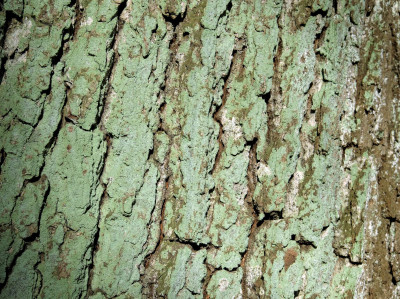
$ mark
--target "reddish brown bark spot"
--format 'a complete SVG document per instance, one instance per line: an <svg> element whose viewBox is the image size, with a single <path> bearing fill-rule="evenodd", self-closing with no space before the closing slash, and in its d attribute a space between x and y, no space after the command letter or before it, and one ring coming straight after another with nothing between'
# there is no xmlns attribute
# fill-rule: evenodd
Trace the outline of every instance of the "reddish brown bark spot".
<svg viewBox="0 0 400 299"><path fill-rule="evenodd" d="M70 272L67 269L67 264L64 262L60 262L57 267L53 274L59 279L66 278L68 278L70 276Z"/></svg>
<svg viewBox="0 0 400 299"><path fill-rule="evenodd" d="M295 249L291 248L287 250L284 257L284 263L285 271L294 263L298 254Z"/></svg>

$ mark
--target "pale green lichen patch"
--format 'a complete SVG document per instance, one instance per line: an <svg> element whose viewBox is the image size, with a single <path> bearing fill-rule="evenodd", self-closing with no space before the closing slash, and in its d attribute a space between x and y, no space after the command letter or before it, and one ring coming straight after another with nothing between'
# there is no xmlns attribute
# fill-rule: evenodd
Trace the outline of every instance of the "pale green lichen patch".
<svg viewBox="0 0 400 299"><path fill-rule="evenodd" d="M240 298L242 294L241 286L240 282L242 278L243 272L241 268L236 271L230 272L224 270L218 271L214 273L207 287L208 294L212 294L212 298L227 298L225 297L234 298Z"/></svg>

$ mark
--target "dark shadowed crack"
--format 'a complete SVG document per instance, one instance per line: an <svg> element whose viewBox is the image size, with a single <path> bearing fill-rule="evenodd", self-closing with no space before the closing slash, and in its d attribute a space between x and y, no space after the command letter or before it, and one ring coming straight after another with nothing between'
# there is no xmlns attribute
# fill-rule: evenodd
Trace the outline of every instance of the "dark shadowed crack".
<svg viewBox="0 0 400 299"><path fill-rule="evenodd" d="M213 274L215 273L216 269L211 265L206 262L205 263L207 270L207 272L203 282L203 299L209 299L210 297L210 296L207 292L207 288Z"/></svg>
<svg viewBox="0 0 400 299"><path fill-rule="evenodd" d="M79 30L83 13L84 9L84 8L80 6L80 0L72 0L70 4L71 8L73 6L75 6L75 19L73 25L73 39L76 40L77 34Z"/></svg>

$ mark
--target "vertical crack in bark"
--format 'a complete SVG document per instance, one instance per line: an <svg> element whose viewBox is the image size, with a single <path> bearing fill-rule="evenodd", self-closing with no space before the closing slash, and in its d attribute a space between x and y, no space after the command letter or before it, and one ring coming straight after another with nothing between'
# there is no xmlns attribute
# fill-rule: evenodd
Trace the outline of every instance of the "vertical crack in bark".
<svg viewBox="0 0 400 299"><path fill-rule="evenodd" d="M219 124L219 131L218 140L219 148L211 173L212 174L214 173L221 157L222 153L224 150L224 145L222 140L223 134L223 125L221 121L222 117L222 110L224 107L226 103L226 101L229 95L229 88L228 88L231 72L234 65L236 61L238 54L239 53L235 50L234 49L232 57L233 56L227 75L223 78L224 82L222 98L222 102L220 106L218 108L213 115L213 119Z"/></svg>
<svg viewBox="0 0 400 299"><path fill-rule="evenodd" d="M157 242L153 250L147 253L142 263L147 270L151 265L152 260L160 253L165 234L164 231L165 210L170 184L170 178L169 162L171 151L172 142L171 133L165 124L164 121L167 112L165 98L160 104L159 112L160 118L159 126L153 137L159 132L164 132L168 137L169 141L168 150L165 159L163 163L157 163L161 175L157 185L164 184L160 201L155 203L155 206L151 214L151 218L150 223L159 223L159 234ZM186 11L182 14L174 17L167 15L163 15L165 22L171 23L169 46L170 55L168 64L165 73L165 78L158 95L161 99L165 95L168 85L169 74L174 67L175 58L179 47L178 33L180 24L186 19ZM150 294L154 294L154 289L156 282L147 284L149 290ZM140 281L143 286L147 285L143 280L145 279L145 273L141 273L140 277ZM143 246L148 246L149 237L146 241Z"/></svg>
<svg viewBox="0 0 400 299"><path fill-rule="evenodd" d="M169 176L166 180L165 185L162 196L161 205L161 211L159 219L159 223L160 227L159 235L157 243L153 251L148 254L145 258L143 263L146 269L149 267L152 259L160 250L162 242L164 238L164 220L165 210L166 198L169 187L169 182L170 178Z"/></svg>
<svg viewBox="0 0 400 299"><path fill-rule="evenodd" d="M67 28L63 28L61 40L61 44L56 54L51 58L51 63L54 71L54 68L61 60L64 55L64 52L66 52L69 50L68 46L73 34L74 29L72 24ZM48 92L50 92L51 85L51 81L50 80L50 84ZM65 37L68 36L68 38Z"/></svg>
<svg viewBox="0 0 400 299"><path fill-rule="evenodd" d="M239 51L233 50L231 63L228 70L227 74L223 78L224 81L222 98L221 100L221 104L216 110L213 115L213 119L218 123L219 127L219 133L217 138L219 147L213 167L211 171L212 176L215 172L225 147L222 139L223 135L222 112L227 100L229 93L229 85L231 78L231 74L236 62L239 56ZM207 299L211 297L209 295L207 292L207 288L213 274L216 270L213 266L206 262L205 262L207 273L204 279L203 284L203 298ZM228 12L231 8L231 2L227 6ZM209 248L213 246L207 245L206 248ZM212 211L211 207L207 213ZM217 189L214 190L218 193ZM209 231L210 227L209 225L208 229Z"/></svg>
<svg viewBox="0 0 400 299"><path fill-rule="evenodd" d="M5 148L1 148L0 151L0 175L2 171L2 167L5 160L7 156L7 154L4 149Z"/></svg>
<svg viewBox="0 0 400 299"><path fill-rule="evenodd" d="M54 69L56 68L57 64L61 62L63 57L68 53L69 49L69 43L72 39L71 32L75 29L72 24L70 27L63 30L61 39L61 43L60 47L57 52L56 55L51 58L51 61L53 69L51 75L50 81L49 88L42 93L44 93L51 97L51 87L53 80L54 74ZM70 86L68 81L64 81L65 89L66 87L65 93L65 97L63 105L61 109L61 117L56 129L53 134L49 141L45 146L46 150L43 156L45 157L49 154L51 154L53 149L56 144L58 137L59 133L64 126L68 119L66 113L66 106L68 101L68 97L69 91L71 86ZM42 118L44 113L43 109L39 118L38 125ZM69 38L67 39L63 38L69 33ZM44 163L41 168L44 169Z"/></svg>
<svg viewBox="0 0 400 299"><path fill-rule="evenodd" d="M106 166L107 159L112 145L112 139L109 135L105 134L105 138L107 143L107 148L102 160L102 167L100 171L100 183L103 188L103 192L101 196L98 209L99 209L99 213L97 219L97 230L93 238L92 247L92 257L91 262L88 269L89 275L87 285L87 293L86 297L94 295L96 290L92 290L92 283L94 272L94 259L97 252L99 248L100 227L101 213L102 207L104 202L108 199L107 186L108 183L105 183L104 175Z"/></svg>
<svg viewBox="0 0 400 299"><path fill-rule="evenodd" d="M125 22L121 17L123 12L126 8L129 0L124 0L118 7L117 14L113 17L118 19L116 26L114 30L113 37L109 47L109 51L112 52L110 59L110 66L106 72L106 74L103 78L103 80L100 85L100 90L106 89L105 95L103 101L99 101L98 108L99 113L97 115L95 124L92 125L91 131L97 127L107 134L108 134L105 130L105 126L107 107L112 94L112 83L118 62L119 59L118 46L120 38L120 34L124 26Z"/></svg>
<svg viewBox="0 0 400 299"><path fill-rule="evenodd" d="M47 203L47 199L50 193L50 185L49 185L43 197L43 201L39 211L38 222L38 227L37 232L36 232L29 236L25 238L22 238L23 244L21 249L15 255L12 260L10 264L6 269L6 274L5 279L3 283L0 283L0 296L2 291L7 284L9 278L17 262L17 261L27 249L33 242L39 240L40 236L40 224L42 216L42 213ZM39 178L42 180L47 180L47 179L46 175L44 175ZM28 180L27 179L24 183L24 187L21 189L24 190ZM22 192L21 190L21 194L17 197L21 196ZM39 180L35 180L35 182L37 181ZM13 226L12 224L11 222L11 226ZM14 207L15 209L15 204Z"/></svg>
<svg viewBox="0 0 400 299"><path fill-rule="evenodd" d="M160 173L161 173L159 181L157 183L157 187L160 183L163 184L162 191L161 200L155 203L155 205L151 213L150 223L154 223L158 222L160 230L158 239L155 248L145 256L143 263L146 269L150 266L150 262L154 255L160 251L160 247L164 237L164 220L166 199L168 194L170 177L168 166L169 164L169 158L171 150L171 144L170 142L167 154L166 153L166 158L163 164L157 163ZM165 109L166 105L165 101L160 107L160 122L159 127L157 131L154 135L158 132L165 132L169 138L169 136L164 127L163 120L163 116ZM147 239L143 247L148 245L149 237ZM157 215L158 211L160 211L160 216ZM143 279L143 275L141 273L141 280ZM149 224L149 230L151 225ZM160 93L163 91L161 89Z"/></svg>
<svg viewBox="0 0 400 299"><path fill-rule="evenodd" d="M116 18L118 18L117 24L115 28L113 40L112 41L109 50L113 52L111 58L110 66L101 84L103 86L107 85L105 94L102 105L97 108L100 110L96 123L92 129L98 128L103 132L106 143L107 144L106 151L102 159L102 168L99 172L100 183L103 188L103 192L99 202L97 222L97 229L92 242L92 253L91 262L89 266L89 271L87 283L86 297L92 295L101 290L92 290L92 283L94 272L94 259L99 248L100 226L100 222L102 218L102 208L104 203L108 198L107 188L108 182L106 184L105 172L107 165L107 161L112 145L113 138L111 134L105 130L106 112L107 105L111 99L112 93L112 83L119 57L118 50L118 46L121 32L125 22L121 17L123 12L127 6L128 0L124 0L118 7Z"/></svg>
<svg viewBox="0 0 400 299"><path fill-rule="evenodd" d="M75 5L75 19L73 23L73 32L72 39L75 40L76 40L77 34L79 30L83 13L84 8L81 8L80 3L81 0L72 0L70 4Z"/></svg>
<svg viewBox="0 0 400 299"><path fill-rule="evenodd" d="M3 37L1 41L0 39L0 46L1 52L5 45L5 41L7 36L7 32L11 24L13 19L17 20L18 22L23 23L23 21L22 16L19 16L12 11L7 10L5 13L5 21L3 29L2 27L3 33ZM6 56L2 57L2 53L1 53L0 59L1 57L0 66L0 86L3 82L3 79L6 71L5 70L5 66L7 61L9 57ZM0 2L0 6L3 11L4 8L4 4Z"/></svg>
<svg viewBox="0 0 400 299"><path fill-rule="evenodd" d="M4 288L7 284L9 278L17 262L17 261L22 255L25 251L30 243L31 242L24 241L24 242L21 249L18 252L13 258L10 264L6 269L5 278L3 283L0 283L0 296Z"/></svg>
<svg viewBox="0 0 400 299"><path fill-rule="evenodd" d="M227 100L229 93L229 85L231 78L232 70L234 67L237 60L240 55L239 51L233 50L231 63L229 67L228 73L223 77L224 83L223 89L222 100L221 104L216 110L213 115L213 119L218 123L219 127L218 141L219 147L213 167L211 171L211 175L214 174L218 165L225 147L222 139L223 135L222 112ZM206 262L205 263L207 270L206 278L204 278L203 285L203 298L206 299L210 298L210 296L207 292L207 288L213 274L217 270L213 266ZM231 8L231 3L228 4L228 10L232 9ZM207 211L213 211L211 208ZM211 229L209 225L208 230ZM218 193L217 189L214 190ZM207 246L208 249L211 246Z"/></svg>
<svg viewBox="0 0 400 299"><path fill-rule="evenodd" d="M280 85L281 75L281 58L283 49L281 33L282 29L281 27L282 17L283 13L281 12L278 18L278 26L279 30L278 35L278 45L275 52L273 60L274 65L273 70L272 86L269 93L271 97L266 101L267 107L267 118L268 116L267 125L267 130L266 143L271 145L271 148L280 138L275 130L275 113L277 109L282 98L282 89Z"/></svg>
<svg viewBox="0 0 400 299"><path fill-rule="evenodd" d="M154 249L146 255L143 263L146 269L150 266L151 261L155 255L159 252L164 236L164 223L165 207L170 181L170 175L168 166L169 164L169 158L171 150L171 134L166 126L165 128L163 117L165 117L167 103L164 100L160 105L159 113L160 115L160 121L158 129L153 136L154 136L159 132L164 132L170 140L168 149L165 160L163 164L158 163L159 169L161 176L157 184L157 185L164 180L164 186L161 197L161 200L158 204L157 201L152 212L151 222L155 222L158 219L160 230L157 243ZM167 14L163 15L165 22L170 23L172 28L169 43L170 58L166 71L165 70L166 75L164 81L161 86L158 96L163 98L168 82L168 75L174 66L174 60L179 47L179 42L177 37L178 33L178 28L181 23L185 21L187 11L186 10L181 14L172 16ZM153 213L157 213L160 209L160 213L159 217ZM143 246L147 245L149 238L146 242ZM143 275L141 275L141 280L143 279ZM159 210L157 207L159 205Z"/></svg>
<svg viewBox="0 0 400 299"><path fill-rule="evenodd" d="M245 202L249 207L253 218L253 222L249 234L247 247L246 251L242 254L242 258L240 264L243 270L243 275L241 285L244 298L248 298L249 297L246 285L248 272L247 274L246 262L248 257L249 251L255 239L257 226L259 215L258 210L253 198L254 193L257 181L257 176L256 172L257 168L257 137L255 139L247 144L250 146L249 157L249 162L247 171L248 185L248 190L245 198Z"/></svg>
<svg viewBox="0 0 400 299"><path fill-rule="evenodd" d="M36 274L38 275L37 278L34 291L34 295L33 298L38 298L40 293L41 293L43 285L43 275L39 269L38 270L38 265L39 267L40 263L44 258L44 253L40 251L38 260L35 264L33 268Z"/></svg>
<svg viewBox="0 0 400 299"><path fill-rule="evenodd" d="M243 275L241 283L241 287L244 298L251 298L250 290L247 285L248 275L246 264L249 257L250 251L255 241L255 238L259 227L267 220L274 220L277 218L282 218L282 211L272 212L264 217L263 219L259 219L259 211L256 203L254 200L254 193L257 181L257 176L256 172L257 168L257 137L254 140L250 142L249 163L247 172L248 182L248 190L245 201L249 206L253 219L253 222L249 233L247 249L242 255L242 259L240 265L243 270ZM272 148L280 139L276 130L275 132L275 115L276 111L279 107L280 102L282 98L282 90L280 85L281 75L281 59L283 48L282 43L282 30L283 12L280 12L277 20L279 29L278 36L278 44L275 50L273 61L274 65L273 70L272 86L270 91L261 97L266 102L267 110L267 115L268 119L267 124L268 127L266 139L266 143Z"/></svg>
<svg viewBox="0 0 400 299"><path fill-rule="evenodd" d="M207 288L212 276L215 272L216 271L214 267L206 262L205 263L207 270L207 272L205 277L204 279L202 291L203 291L203 299L210 299L210 295L207 292Z"/></svg>
<svg viewBox="0 0 400 299"><path fill-rule="evenodd" d="M332 3L333 10L336 15L338 12L338 1L337 0L333 0Z"/></svg>

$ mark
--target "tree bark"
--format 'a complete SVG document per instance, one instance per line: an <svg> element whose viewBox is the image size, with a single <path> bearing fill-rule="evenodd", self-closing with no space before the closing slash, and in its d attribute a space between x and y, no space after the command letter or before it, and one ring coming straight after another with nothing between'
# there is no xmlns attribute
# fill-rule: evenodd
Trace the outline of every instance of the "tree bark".
<svg viewBox="0 0 400 299"><path fill-rule="evenodd" d="M256 0L252 1L226 0L3 0L0 15L1 66L0 71L0 239L0 298L396 298L400 297L400 4L399 0Z"/></svg>

